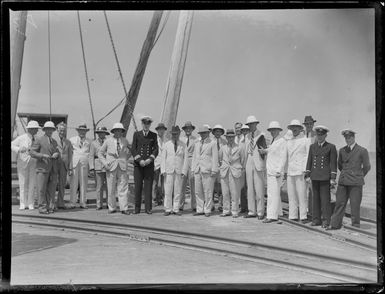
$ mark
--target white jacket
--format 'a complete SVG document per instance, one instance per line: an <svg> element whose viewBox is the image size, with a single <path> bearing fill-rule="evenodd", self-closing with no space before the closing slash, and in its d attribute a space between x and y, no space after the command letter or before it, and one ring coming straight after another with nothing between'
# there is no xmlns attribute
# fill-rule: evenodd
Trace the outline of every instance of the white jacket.
<svg viewBox="0 0 385 294"><path fill-rule="evenodd" d="M258 171L262 171L266 170L266 158L262 159L259 152L258 151L257 143L258 139L262 136L264 136L264 133L263 133L258 130L257 129L254 133L254 137L253 142L254 142L254 146L253 155L249 154L249 150L251 141L251 133L247 134L246 138L245 139L245 162L247 162L249 156L253 156L252 157L256 170Z"/></svg>
<svg viewBox="0 0 385 294"><path fill-rule="evenodd" d="M218 158L218 151L216 143L216 140L209 137L204 140L203 145L200 140L197 140L195 144L193 157L191 167L191 171L194 173L212 173L210 172L218 173L219 169ZM184 167L184 174L187 174L187 164Z"/></svg>
<svg viewBox="0 0 385 294"><path fill-rule="evenodd" d="M72 144L73 148L73 168L76 168L77 164L80 162L84 164L85 163L89 164L89 160L90 146L92 141L90 139L86 138L85 139L82 147L80 146L81 140L79 136L76 136L69 139Z"/></svg>
<svg viewBox="0 0 385 294"><path fill-rule="evenodd" d="M163 145L163 149L161 155L161 163L160 167L161 169L161 173L171 174L175 172L177 174L182 174L185 162L186 146L181 140L178 140L177 145L177 150L175 153L174 145L174 141L170 140Z"/></svg>
<svg viewBox="0 0 385 294"><path fill-rule="evenodd" d="M32 160L36 161L37 160L30 157L29 151L31 147L32 143L32 135L28 133L24 133L26 134L21 135L14 139L11 143L11 150L17 154L17 167L20 168L25 168L28 164L30 160ZM19 152L21 147L24 147L28 149L26 152Z"/></svg>
<svg viewBox="0 0 385 294"><path fill-rule="evenodd" d="M161 166L161 156L164 145L167 141L167 139L165 135L163 141L157 134L158 150L158 154L154 161L154 170L158 170Z"/></svg>
<svg viewBox="0 0 385 294"><path fill-rule="evenodd" d="M220 161L221 161L220 172L221 177L224 178L230 173L235 178L239 178L242 176L242 172L244 165L244 154L245 156L244 148L244 144L234 144L234 145L230 153L230 145L225 145L221 147L219 155Z"/></svg>
<svg viewBox="0 0 385 294"><path fill-rule="evenodd" d="M287 143L287 153L288 159L287 173L289 176L293 176L302 175L306 171L306 167L307 161L310 145L310 140L302 134L298 135L298 136L288 140Z"/></svg>
<svg viewBox="0 0 385 294"><path fill-rule="evenodd" d="M287 142L282 136L278 136L273 142L267 149L267 157L266 164L267 174L270 175L274 176L278 173L284 174L283 173L285 172L287 160Z"/></svg>

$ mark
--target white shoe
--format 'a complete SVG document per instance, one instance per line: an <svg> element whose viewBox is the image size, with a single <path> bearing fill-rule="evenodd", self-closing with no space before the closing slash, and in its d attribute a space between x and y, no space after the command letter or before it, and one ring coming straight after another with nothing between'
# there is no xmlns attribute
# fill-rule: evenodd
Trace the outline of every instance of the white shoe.
<svg viewBox="0 0 385 294"><path fill-rule="evenodd" d="M34 210L34 205L32 204L28 206L29 210Z"/></svg>
<svg viewBox="0 0 385 294"><path fill-rule="evenodd" d="M20 205L19 209L22 210L26 209L25 208L25 205L24 204L20 204Z"/></svg>

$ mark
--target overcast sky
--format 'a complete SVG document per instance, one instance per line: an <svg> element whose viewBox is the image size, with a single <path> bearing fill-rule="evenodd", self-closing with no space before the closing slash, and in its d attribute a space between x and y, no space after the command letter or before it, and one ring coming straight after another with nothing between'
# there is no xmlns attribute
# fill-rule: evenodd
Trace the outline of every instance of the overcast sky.
<svg viewBox="0 0 385 294"><path fill-rule="evenodd" d="M177 124L181 125L190 119L197 127L205 123L212 125L220 124L229 129L237 121L245 122L247 115L255 115L260 121L259 129L265 131L271 120L278 120L285 129L290 120L297 118L303 121L305 115L311 115L317 120L316 124L327 125L331 130L328 140L340 147L345 144L339 130L349 126L357 131L356 141L371 151L375 151L375 70L374 9L330 9L326 10L283 10L195 11L194 16L177 120ZM74 127L84 122L92 126L91 116L83 65L76 11L51 11L51 41L52 113L68 113L69 137L75 135ZM121 100L124 95L102 11L80 11L91 90L96 121ZM49 113L48 86L48 56L47 11L30 11L28 20L18 108L18 112ZM168 71L177 27L178 11L172 11L164 30L150 57L135 110L135 115L148 114L155 119L153 129L159 121L164 101ZM107 11L110 24L127 88L131 86L131 81L153 12ZM100 124L109 128L121 117L123 105ZM127 138L131 141L133 125Z"/></svg>

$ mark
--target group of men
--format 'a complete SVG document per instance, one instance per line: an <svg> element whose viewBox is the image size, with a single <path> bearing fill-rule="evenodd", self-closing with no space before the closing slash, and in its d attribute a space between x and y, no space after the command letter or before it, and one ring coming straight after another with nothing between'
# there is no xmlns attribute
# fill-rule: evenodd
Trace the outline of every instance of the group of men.
<svg viewBox="0 0 385 294"><path fill-rule="evenodd" d="M156 128L157 134L149 129L153 121L150 116L143 116L141 120L143 129L134 133L131 148L125 138L126 131L121 123L115 123L110 131L113 136L106 137L109 133L105 127L100 127L95 131L99 138L93 141L86 138L87 126L81 124L77 129L79 135L66 140L66 126L61 122L57 127L59 143L51 137L56 128L52 122L46 122L43 127L44 135L35 139L39 125L34 121L30 121L27 126L28 132L12 141L12 150L18 154L17 162L20 186L20 209L33 209L33 184L37 183L40 213L51 213L56 209L66 208L63 201L66 176L70 176L70 208L75 207L77 191L80 186L80 208L87 208L86 194L89 170L96 175L97 210L103 207L103 191L106 189L108 213L117 212L116 197L118 195L120 212L127 215L131 214L128 208L128 159L132 156L134 160L135 201L133 214L140 214L143 191L145 212L152 214L152 200L164 204L164 215L181 215L184 208L187 184L189 185L193 215L209 217L214 209L214 189L219 196L220 217L230 216L237 217L245 211L244 218L257 218L265 223L275 223L282 214L281 189L286 180L289 205L289 219L307 223L310 214L312 226L321 226L328 229L340 229L348 198L351 204L352 226L360 226L360 207L365 176L371 168L367 150L355 143L355 131L348 129L341 131L347 145L339 150L326 140L329 129L321 124L313 128L315 120L307 115L303 123L296 119L292 120L285 135L280 135L283 130L278 121L271 121L267 130L271 135L271 139L258 129L259 121L252 115L246 118L245 124L238 122L233 129L224 129L221 125L200 127L197 136L192 135L196 127L189 121L180 128L173 125L168 136L166 126L160 122ZM335 210L331 211L330 189L337 186ZM267 186L267 206L265 211L265 182ZM55 203L55 191L58 183L58 196ZM340 172L339 180L337 185L337 167ZM182 130L185 136L180 137Z"/></svg>

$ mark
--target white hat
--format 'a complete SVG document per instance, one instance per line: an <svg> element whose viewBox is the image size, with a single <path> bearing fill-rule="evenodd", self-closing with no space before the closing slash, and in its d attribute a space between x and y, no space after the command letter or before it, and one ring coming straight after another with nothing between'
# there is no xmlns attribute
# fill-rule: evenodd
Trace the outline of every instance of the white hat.
<svg viewBox="0 0 385 294"><path fill-rule="evenodd" d="M259 122L256 118L255 116L251 115L252 116L248 116L246 122L246 124L255 123L259 123Z"/></svg>
<svg viewBox="0 0 385 294"><path fill-rule="evenodd" d="M285 139L288 140L292 139L293 137L293 132L289 129L284 136Z"/></svg>
<svg viewBox="0 0 385 294"><path fill-rule="evenodd" d="M37 121L31 120L30 120L27 125L26 128L29 129L33 129L37 128L39 129L40 127Z"/></svg>
<svg viewBox="0 0 385 294"><path fill-rule="evenodd" d="M244 129L250 129L249 126L248 126L245 124L243 124L241 128L241 130Z"/></svg>
<svg viewBox="0 0 385 294"><path fill-rule="evenodd" d="M56 129L56 128L53 122L52 121L49 121L45 122L45 123L42 129L45 130L43 129L49 128L57 130Z"/></svg>
<svg viewBox="0 0 385 294"><path fill-rule="evenodd" d="M223 133L225 133L225 129L220 125L219 124L215 125L212 129L212 131L215 131L215 129L219 129L222 130Z"/></svg>
<svg viewBox="0 0 385 294"><path fill-rule="evenodd" d="M269 127L266 129L269 131L272 129L280 129L282 132L282 129L278 121L272 121L269 123Z"/></svg>
<svg viewBox="0 0 385 294"><path fill-rule="evenodd" d="M113 132L114 132L114 130L120 129L124 131L126 131L122 123L114 123L114 124L110 131Z"/></svg>
<svg viewBox="0 0 385 294"><path fill-rule="evenodd" d="M315 132L316 131L320 131L323 132L321 131L329 132L329 130L326 126L320 125L318 125L314 127Z"/></svg>
<svg viewBox="0 0 385 294"><path fill-rule="evenodd" d="M293 119L288 126L289 129L291 126L301 126L299 127L303 128L303 126L299 120L295 119Z"/></svg>
<svg viewBox="0 0 385 294"><path fill-rule="evenodd" d="M203 127L207 127L207 129L209 129L210 132L212 130L210 126L208 124L204 124Z"/></svg>
<svg viewBox="0 0 385 294"><path fill-rule="evenodd" d="M208 125L204 125L200 128L199 129L198 133L209 132L210 131L208 127Z"/></svg>
<svg viewBox="0 0 385 294"><path fill-rule="evenodd" d="M354 134L358 133L356 132L351 129L347 128L348 129L343 129L341 132L342 135L344 136L350 133Z"/></svg>
<svg viewBox="0 0 385 294"><path fill-rule="evenodd" d="M142 123L144 121L148 121L153 122L153 120L150 116L146 115L142 116L141 119Z"/></svg>

